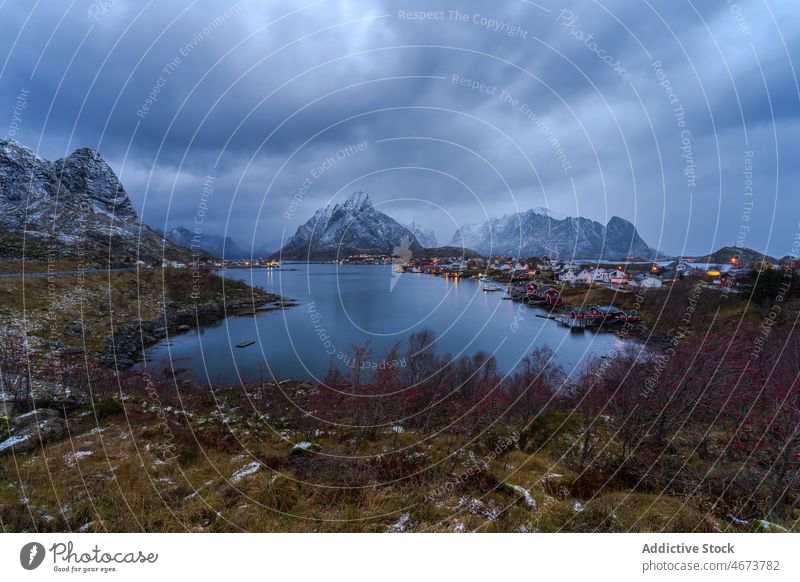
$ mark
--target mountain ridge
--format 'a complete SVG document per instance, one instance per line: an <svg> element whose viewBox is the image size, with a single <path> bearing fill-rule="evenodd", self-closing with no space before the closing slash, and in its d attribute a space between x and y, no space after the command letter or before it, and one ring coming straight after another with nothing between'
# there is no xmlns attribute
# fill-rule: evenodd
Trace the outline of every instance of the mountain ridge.
<svg viewBox="0 0 800 582"><path fill-rule="evenodd" d="M409 249L412 253L424 249L416 237L409 229L387 215L375 209L368 194L358 190L343 202L328 204L317 210L311 218L298 228L296 232L274 256L286 260L306 260L335 259L362 253L394 254L397 248Z"/></svg>
<svg viewBox="0 0 800 582"><path fill-rule="evenodd" d="M523 256L548 256L561 259L617 259L631 257L655 258L659 253L647 245L631 222L615 215L605 225L587 218L566 216L562 218L550 212L545 213L540 209L531 209L490 219L481 223L467 224L456 230L449 244L453 246L464 246L486 255Z"/></svg>
<svg viewBox="0 0 800 582"><path fill-rule="evenodd" d="M177 245L191 249L196 247L209 253L215 257L227 259L240 259L249 257L252 254L240 247L231 237L205 233L198 235L191 230L183 226L178 226L169 230L163 235L165 239Z"/></svg>
<svg viewBox="0 0 800 582"><path fill-rule="evenodd" d="M26 146L13 140L0 139L0 226L2 230L4 250L0 254L7 259L82 258L91 263L109 265L132 262L139 260L156 263L163 258L189 260L192 252L169 242L140 220L119 178L98 152L90 148L79 148L67 156L55 161L48 161Z"/></svg>
<svg viewBox="0 0 800 582"><path fill-rule="evenodd" d="M420 244L426 248L435 248L439 246L437 237L434 231L430 229L426 229L414 221L409 224L403 225L414 234Z"/></svg>

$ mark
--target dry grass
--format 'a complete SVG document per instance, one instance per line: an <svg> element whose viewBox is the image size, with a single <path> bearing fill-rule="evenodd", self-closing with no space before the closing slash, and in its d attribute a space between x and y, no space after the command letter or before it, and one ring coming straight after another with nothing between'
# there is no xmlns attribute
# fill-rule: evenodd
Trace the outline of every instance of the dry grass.
<svg viewBox="0 0 800 582"><path fill-rule="evenodd" d="M182 412L166 408L166 429L155 408L138 398L126 401L123 412L111 412L96 421L92 410L76 410L68 416L72 439L48 445L31 456L0 457L0 520L4 531L270 531L317 532L454 531L709 531L738 528L701 510L702 504L608 485L592 494L575 495L572 489L576 474L557 450L545 450L532 454L512 449L508 454L492 455L486 445L460 436L442 436L428 442L412 430L399 434L383 433L378 439L354 444L355 434L331 429L314 439L319 451L296 451L290 441L239 407L230 408L223 397L220 410L203 413L200 400L189 420ZM175 458L165 458L161 452L166 442L174 443Z"/></svg>
<svg viewBox="0 0 800 582"><path fill-rule="evenodd" d="M223 287L223 279L209 272L201 273L198 299L192 299L193 277L191 270L144 269L137 271L88 272L83 275L0 279L0 321L5 322L7 327L20 329L24 319L29 335L48 341L60 341L69 346L97 353L108 346L112 328L132 321L157 319L162 316L165 303L178 309L205 304L217 304L222 308L223 300L228 301L261 297L262 293L238 281L226 280Z"/></svg>

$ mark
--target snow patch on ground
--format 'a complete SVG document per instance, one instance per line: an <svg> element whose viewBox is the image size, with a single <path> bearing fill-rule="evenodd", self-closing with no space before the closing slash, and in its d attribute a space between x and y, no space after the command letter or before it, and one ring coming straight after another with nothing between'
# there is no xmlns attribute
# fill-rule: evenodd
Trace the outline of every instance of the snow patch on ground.
<svg viewBox="0 0 800 582"><path fill-rule="evenodd" d="M406 513L401 515L399 519L390 527L388 531L392 533L400 533L405 532L410 522L410 514Z"/></svg>
<svg viewBox="0 0 800 582"><path fill-rule="evenodd" d="M26 435L24 436L14 436L7 439L0 444L0 452L4 451L24 442L31 438L31 435Z"/></svg>
<svg viewBox="0 0 800 582"><path fill-rule="evenodd" d="M517 485L509 484L510 487L516 492L523 496L525 502L528 507L532 508L536 507L536 502L529 490Z"/></svg>
<svg viewBox="0 0 800 582"><path fill-rule="evenodd" d="M78 438L83 438L99 434L105 431L105 428L96 427L90 431L79 436Z"/></svg>
<svg viewBox="0 0 800 582"><path fill-rule="evenodd" d="M240 481L244 478L255 473L259 470L261 466L259 462L254 461L248 464L241 468L232 475L230 481L235 483Z"/></svg>
<svg viewBox="0 0 800 582"><path fill-rule="evenodd" d="M74 467L77 460L91 455L93 454L93 451L80 450L73 453L68 453L65 457L65 463L67 467Z"/></svg>
<svg viewBox="0 0 800 582"><path fill-rule="evenodd" d="M487 507L485 503L477 499L468 499L465 497L459 498L459 506L472 514L481 515L492 521L496 520L499 515L499 511L491 507Z"/></svg>
<svg viewBox="0 0 800 582"><path fill-rule="evenodd" d="M738 526L745 526L749 524L749 521L747 520L742 519L732 515L728 515L729 519L733 522L732 523Z"/></svg>
<svg viewBox="0 0 800 582"><path fill-rule="evenodd" d="M783 532L787 531L785 528L777 524L772 523L766 520L761 519L756 521L760 526L766 530L772 530L783 531Z"/></svg>

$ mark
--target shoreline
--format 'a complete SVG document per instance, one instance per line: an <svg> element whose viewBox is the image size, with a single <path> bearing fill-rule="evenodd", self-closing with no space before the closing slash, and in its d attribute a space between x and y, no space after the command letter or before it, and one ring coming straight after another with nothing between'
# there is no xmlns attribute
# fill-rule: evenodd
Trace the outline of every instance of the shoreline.
<svg viewBox="0 0 800 582"><path fill-rule="evenodd" d="M144 361L143 355L146 350L173 336L181 335L195 329L236 316L250 315L255 316L260 313L299 306L297 302L276 294L269 293L265 296L251 299L241 299L215 304L196 304L181 309L169 308L160 317L145 321L125 323L114 335L112 345L99 355L103 366L114 369L125 370Z"/></svg>

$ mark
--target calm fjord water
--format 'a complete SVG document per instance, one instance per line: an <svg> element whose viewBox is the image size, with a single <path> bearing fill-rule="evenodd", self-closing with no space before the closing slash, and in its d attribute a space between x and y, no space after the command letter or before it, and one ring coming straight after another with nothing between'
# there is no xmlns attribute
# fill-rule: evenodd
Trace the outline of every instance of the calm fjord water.
<svg viewBox="0 0 800 582"><path fill-rule="evenodd" d="M555 351L559 362L570 372L591 354L609 353L620 341L611 334L571 331L539 316L543 310L502 299L503 292L485 293L475 279L456 281L423 274L395 273L389 266L317 264L285 264L281 270L253 269L226 269L223 276L259 286L300 303L297 307L260 313L256 316L235 316L171 338L147 350L148 368L187 368L194 377L212 384L245 382L267 377L304 379L324 376L332 362L344 367L352 362L352 344L362 345L369 340L374 364L397 342L404 342L414 332L426 327L436 332L438 352L456 357L482 351L494 354L501 372L511 371L519 360L535 348L546 344ZM255 344L245 348L235 348L235 344L255 339ZM403 365L402 350L398 365Z"/></svg>

